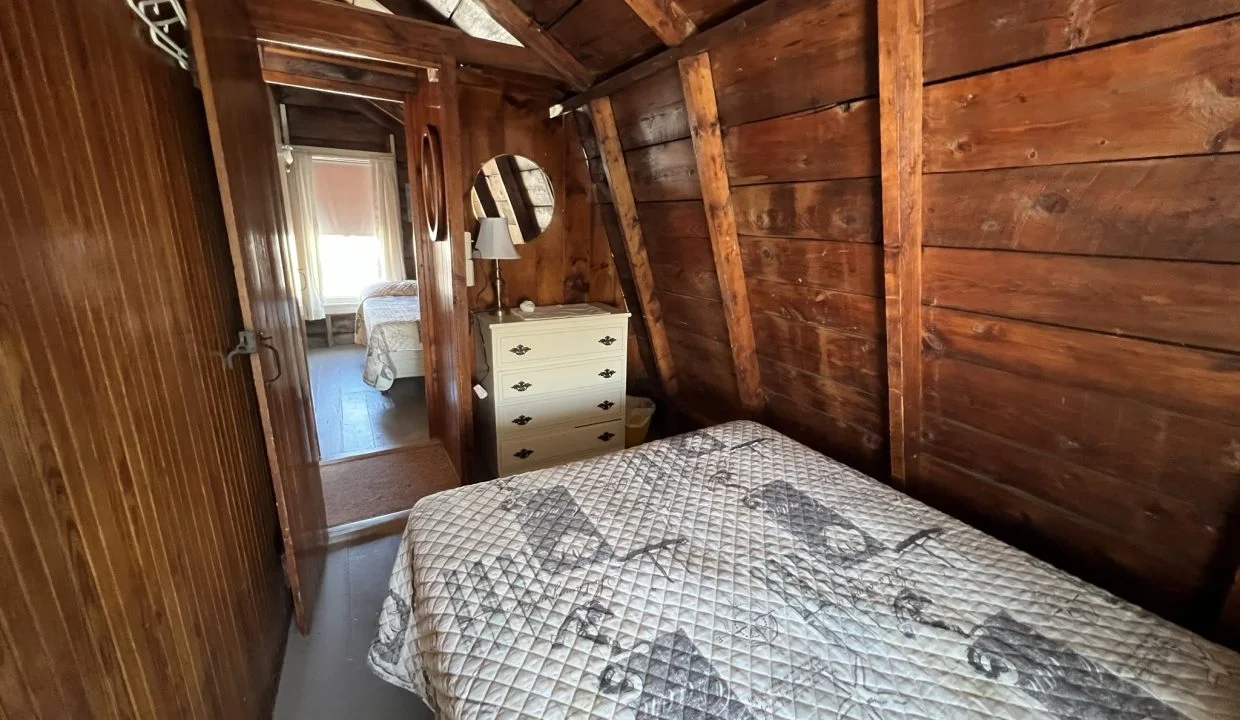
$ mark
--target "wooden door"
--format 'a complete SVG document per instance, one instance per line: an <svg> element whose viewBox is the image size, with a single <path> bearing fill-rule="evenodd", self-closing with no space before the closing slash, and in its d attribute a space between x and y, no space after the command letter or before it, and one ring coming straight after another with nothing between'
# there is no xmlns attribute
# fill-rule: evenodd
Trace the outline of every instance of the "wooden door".
<svg viewBox="0 0 1240 720"><path fill-rule="evenodd" d="M245 328L258 332L263 348L248 358L254 379L283 540L285 573L294 599L296 622L303 633L307 632L323 574L326 523L301 318L289 256L289 236L281 191L276 140L270 117L269 91L262 78L253 30L241 0L216 0L189 4L194 59L205 106Z"/></svg>

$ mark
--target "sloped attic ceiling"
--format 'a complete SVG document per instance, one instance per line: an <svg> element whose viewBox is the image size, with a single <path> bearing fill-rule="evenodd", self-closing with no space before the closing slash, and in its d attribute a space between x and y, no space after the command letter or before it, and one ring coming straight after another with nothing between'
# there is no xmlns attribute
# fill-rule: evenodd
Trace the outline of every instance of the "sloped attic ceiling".
<svg viewBox="0 0 1240 720"><path fill-rule="evenodd" d="M343 0L348 3L360 8L432 21L446 21L474 37L518 46L522 44L496 22L487 12L473 0Z"/></svg>

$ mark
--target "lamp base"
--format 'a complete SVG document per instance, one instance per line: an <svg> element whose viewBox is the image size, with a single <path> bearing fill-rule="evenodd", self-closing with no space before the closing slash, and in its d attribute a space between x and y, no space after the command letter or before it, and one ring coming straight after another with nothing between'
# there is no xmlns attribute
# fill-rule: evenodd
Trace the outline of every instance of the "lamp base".
<svg viewBox="0 0 1240 720"><path fill-rule="evenodd" d="M500 267L500 262L498 259L494 261L495 267L495 279L494 283L495 291L495 301L496 305L493 312L496 317L503 317L507 314L502 304L502 292L503 284Z"/></svg>

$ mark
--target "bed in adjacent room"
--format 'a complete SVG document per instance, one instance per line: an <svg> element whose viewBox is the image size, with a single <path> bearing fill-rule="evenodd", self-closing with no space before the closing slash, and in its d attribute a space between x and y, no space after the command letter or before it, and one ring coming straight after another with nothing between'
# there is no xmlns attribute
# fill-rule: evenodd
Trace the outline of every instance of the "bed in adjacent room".
<svg viewBox="0 0 1240 720"><path fill-rule="evenodd" d="M439 493L421 501L412 510L368 662L378 676L421 695L441 718L916 718L1240 718L1240 655L1206 641L753 422L737 422L663 440L620 453Z"/></svg>
<svg viewBox="0 0 1240 720"><path fill-rule="evenodd" d="M423 376L425 371L421 333L421 312L416 281L395 281L375 285L366 290L358 307L355 320L355 343L366 347L366 355L363 367L363 381L382 391L389 390L396 379Z"/></svg>

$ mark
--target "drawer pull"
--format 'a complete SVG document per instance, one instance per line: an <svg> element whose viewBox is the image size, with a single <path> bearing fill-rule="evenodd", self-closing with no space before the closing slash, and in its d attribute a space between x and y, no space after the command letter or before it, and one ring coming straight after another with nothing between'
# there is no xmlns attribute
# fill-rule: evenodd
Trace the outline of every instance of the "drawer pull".
<svg viewBox="0 0 1240 720"><path fill-rule="evenodd" d="M534 453L534 451L526 448L522 448L522 449L514 453L513 456L523 460L526 459Z"/></svg>
<svg viewBox="0 0 1240 720"><path fill-rule="evenodd" d="M615 437L615 434L610 432L605 432L597 437L598 439L604 442L608 441Z"/></svg>
<svg viewBox="0 0 1240 720"><path fill-rule="evenodd" d="M616 404L611 401L607 400L598 404L597 407L605 411L610 409Z"/></svg>
<svg viewBox="0 0 1240 720"><path fill-rule="evenodd" d="M522 356L527 353L532 349L522 344L518 344L516 347L510 348L510 352L518 356Z"/></svg>
<svg viewBox="0 0 1240 720"><path fill-rule="evenodd" d="M511 422L520 426L524 426L534 419L530 417L523 414L518 417L513 419Z"/></svg>
<svg viewBox="0 0 1240 720"><path fill-rule="evenodd" d="M512 390L513 389L519 392L523 392L533 386L531 384L524 381L522 381L512 386Z"/></svg>
<svg viewBox="0 0 1240 720"><path fill-rule="evenodd" d="M600 339L598 342L606 346L610 346L618 341L609 335Z"/></svg>
<svg viewBox="0 0 1240 720"><path fill-rule="evenodd" d="M606 369L603 371L597 374L604 378L610 378L616 374L616 371L610 369Z"/></svg>

